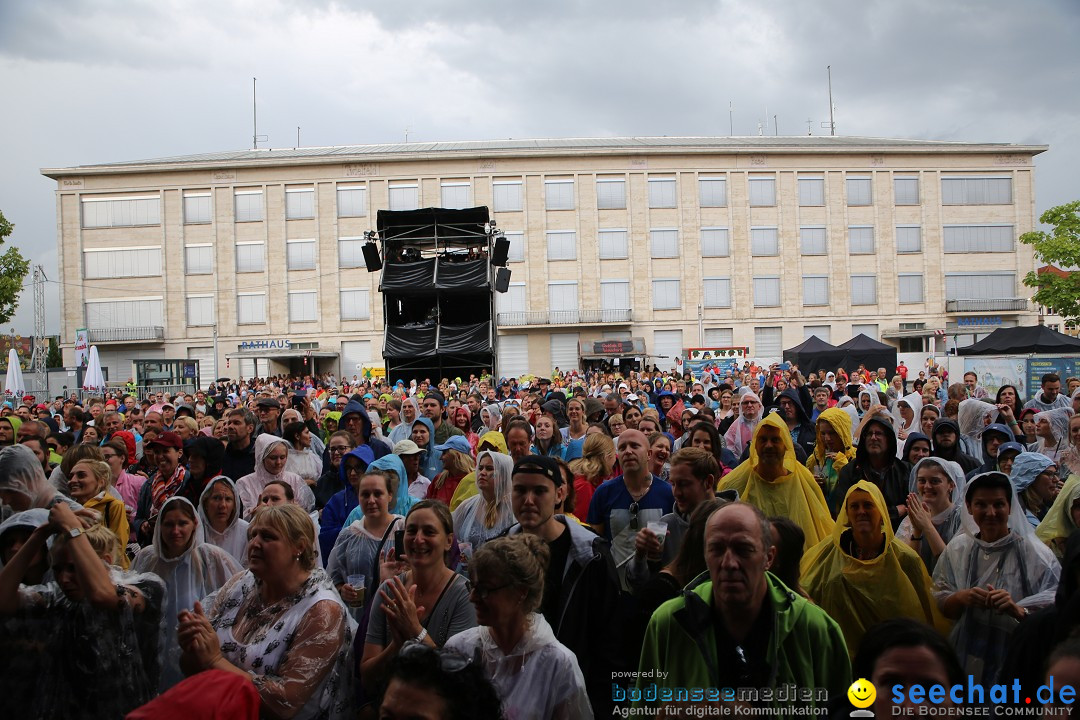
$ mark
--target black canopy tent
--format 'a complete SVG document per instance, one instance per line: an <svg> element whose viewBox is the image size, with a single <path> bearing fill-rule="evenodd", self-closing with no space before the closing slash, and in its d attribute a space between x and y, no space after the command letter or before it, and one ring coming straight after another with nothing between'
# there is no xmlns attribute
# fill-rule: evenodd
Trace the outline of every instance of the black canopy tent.
<svg viewBox="0 0 1080 720"><path fill-rule="evenodd" d="M995 330L982 340L971 345L958 350L958 355L1018 355L1041 354L1080 354L1080 339L1056 331L1044 325L1002 328Z"/></svg>
<svg viewBox="0 0 1080 720"><path fill-rule="evenodd" d="M836 348L844 353L836 366L848 369L855 369L861 364L870 369L885 368L890 377L897 366L897 348L877 341L861 333Z"/></svg>
<svg viewBox="0 0 1080 720"><path fill-rule="evenodd" d="M802 368L835 368L844 353L836 347L814 335L813 335L802 343L794 347L783 351L783 359Z"/></svg>

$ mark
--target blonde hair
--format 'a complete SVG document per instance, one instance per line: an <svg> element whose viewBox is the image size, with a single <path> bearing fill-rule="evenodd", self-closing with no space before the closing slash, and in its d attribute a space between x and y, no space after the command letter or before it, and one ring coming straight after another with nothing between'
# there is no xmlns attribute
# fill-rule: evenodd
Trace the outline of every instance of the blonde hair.
<svg viewBox="0 0 1080 720"><path fill-rule="evenodd" d="M248 529L248 537L250 537L252 530L258 526L265 525L282 534L288 542L301 548L298 561L304 570L314 570L316 557L314 525L311 518L300 506L290 503L278 506L264 506L257 508Z"/></svg>
<svg viewBox="0 0 1080 720"><path fill-rule="evenodd" d="M99 492L108 489L112 484L112 478L111 469L108 464L104 460L87 458L76 462L73 467L82 464L87 465L93 475L98 482L100 486Z"/></svg>
<svg viewBox="0 0 1080 720"><path fill-rule="evenodd" d="M570 468L575 475L580 475L591 482L604 478L608 472L606 458L615 452L614 441L604 433L595 433L587 436L583 444L581 458L573 460L570 464Z"/></svg>
<svg viewBox="0 0 1080 720"><path fill-rule="evenodd" d="M199 427L195 419L187 416L182 416L174 419L174 431L177 426L182 425L188 429L191 433L198 433Z"/></svg>
<svg viewBox="0 0 1080 720"><path fill-rule="evenodd" d="M454 476L463 477L473 471L473 462L469 456L459 451L451 449L447 449L441 456L444 470L440 472L431 485L438 491L449 477Z"/></svg>
<svg viewBox="0 0 1080 720"><path fill-rule="evenodd" d="M522 533L512 536L496 538L487 542L476 551L471 569L478 583L483 578L496 578L514 588L526 590L526 594L522 604L524 612L531 613L539 607L543 597L545 574L550 561L550 550L546 542L533 534Z"/></svg>
<svg viewBox="0 0 1080 720"><path fill-rule="evenodd" d="M123 547L119 539L111 529L99 523L83 531L96 555L104 561L107 554L114 565L120 563L122 559ZM50 558L54 561L58 554L70 540L68 533L58 533L54 538L49 552Z"/></svg>

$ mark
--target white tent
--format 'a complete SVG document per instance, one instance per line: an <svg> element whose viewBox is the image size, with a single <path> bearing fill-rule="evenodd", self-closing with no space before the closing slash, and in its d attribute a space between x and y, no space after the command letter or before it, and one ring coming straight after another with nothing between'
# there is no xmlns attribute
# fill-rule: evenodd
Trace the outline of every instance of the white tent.
<svg viewBox="0 0 1080 720"><path fill-rule="evenodd" d="M88 365L84 376L82 390L93 393L104 393L106 389L106 385L101 366L99 355L96 346L91 346L89 356Z"/></svg>

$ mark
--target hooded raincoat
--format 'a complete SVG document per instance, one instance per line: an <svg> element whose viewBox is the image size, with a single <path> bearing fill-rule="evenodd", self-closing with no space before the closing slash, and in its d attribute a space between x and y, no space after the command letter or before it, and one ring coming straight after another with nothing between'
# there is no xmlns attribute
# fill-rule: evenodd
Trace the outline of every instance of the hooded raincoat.
<svg viewBox="0 0 1080 720"><path fill-rule="evenodd" d="M199 504L200 531L203 542L223 549L245 568L247 564L246 546L248 522L242 519L243 509L240 503L236 487L232 480L223 475L219 475L211 480L204 489ZM207 502L213 493L214 488L220 484L227 485L234 498L233 511L223 532L218 532L212 527L207 514Z"/></svg>
<svg viewBox="0 0 1080 720"><path fill-rule="evenodd" d="M815 445L805 464L822 488L823 494L827 497L834 489L840 472L845 465L855 457L856 450L852 443L850 418L843 410L833 407L821 412L818 417L818 422L826 421L842 441L843 449L835 454L832 458L827 457L828 451L820 434L816 435Z"/></svg>
<svg viewBox="0 0 1080 720"><path fill-rule="evenodd" d="M444 647L480 662L482 667L490 678L502 702L505 715L516 720L545 720L549 718L574 718L580 720L590 720L594 717L586 690L584 678L573 653L557 640L550 626L541 614L533 613L528 616L526 631L515 648L505 655L496 642L489 627L481 626L470 628L450 638Z"/></svg>
<svg viewBox="0 0 1080 720"><path fill-rule="evenodd" d="M351 457L359 459L365 470L374 460L371 448L362 444L343 457L339 466L339 475L343 489L330 498L323 510L319 525L319 541L322 558L327 558L335 543L339 533L346 523L351 512L358 507L359 501L356 491L348 481L346 471L346 460Z"/></svg>
<svg viewBox="0 0 1080 720"><path fill-rule="evenodd" d="M165 514L177 505L186 505L194 515L196 510L186 498L174 496L163 504L159 520L155 525L152 545L142 548L136 556L133 565L134 572L155 574L165 582L162 629L163 633L159 646L161 657L161 676L158 691L163 692L182 680L185 674L180 670L180 648L177 638L177 616L182 610L194 610L194 604L217 590L242 569L238 561L224 550L204 542L199 527L194 527L186 548L177 557L168 557L161 535Z"/></svg>
<svg viewBox="0 0 1080 720"><path fill-rule="evenodd" d="M459 543L468 542L474 551L485 542L498 536L515 523L515 519L511 502L511 475L513 468L513 461L509 455L484 450L477 459L477 468L484 457L490 457L494 467L494 476L493 483L494 501L489 504L481 492L472 496L459 505L453 512L454 534Z"/></svg>
<svg viewBox="0 0 1080 720"><path fill-rule="evenodd" d="M996 420L999 412L996 406L988 402L976 399L967 399L959 402L958 415L958 422L960 433L959 443L965 453L974 457L982 464L989 459L984 453L982 439L983 432L988 425Z"/></svg>
<svg viewBox="0 0 1080 720"><path fill-rule="evenodd" d="M402 422L391 430L389 434L388 439L391 445L395 445L402 440L411 439L411 424L404 421L404 411L402 414ZM415 417L421 417L422 413L416 399L412 397L407 397L402 400L402 409L407 404L414 407Z"/></svg>
<svg viewBox="0 0 1080 720"><path fill-rule="evenodd" d="M884 431L888 446L885 452L886 464L881 470L877 470L872 466L865 442L858 445L854 461L848 464L841 473L836 488L829 498L829 507L833 512L838 514L848 490L860 480L866 479L877 485L882 492L888 507L890 522L894 529L898 527L901 519L897 507L906 504L910 467L897 457L896 448L897 439L893 428L887 420L880 416L874 415L863 420L862 430L874 423L879 424Z"/></svg>
<svg viewBox="0 0 1080 720"><path fill-rule="evenodd" d="M750 458L722 479L719 490L736 490L740 499L759 508L766 516L780 515L788 517L801 527L805 536L804 549L809 549L828 537L833 528L833 523L822 492L810 471L797 460L793 444L785 422L774 412L759 423L750 446ZM759 461L756 443L757 434L766 426L778 429L785 446L784 466L788 473L773 481L767 481L756 472Z"/></svg>
<svg viewBox="0 0 1080 720"><path fill-rule="evenodd" d="M471 472L460 481L451 499L450 506L451 511L455 510L466 500L476 495L477 491L475 483L475 472ZM486 443L496 448L496 452L506 455L509 453L504 436L501 432L490 431L482 434L478 447Z"/></svg>
<svg viewBox="0 0 1080 720"><path fill-rule="evenodd" d="M1064 557L1066 541L1073 533L1080 529L1073 518L1073 506L1080 498L1080 475L1072 475L1066 482L1055 499L1052 506L1036 529L1036 536L1054 551L1055 555L1060 559Z"/></svg>
<svg viewBox="0 0 1080 720"><path fill-rule="evenodd" d="M964 500L965 477L961 468L957 463L933 457L926 457L919 461L912 469L909 482L909 492L917 494L917 477L920 467L929 464L938 465L952 481L954 486L951 496L951 504L947 509L930 518L943 542L947 545L954 536L961 531L962 511ZM934 572L938 559L933 553L928 542L922 540L918 553L930 574ZM909 516L905 516L896 533L897 539L905 542L912 538L914 530Z"/></svg>
<svg viewBox="0 0 1080 720"><path fill-rule="evenodd" d="M420 474L432 480L436 478L438 473L442 471L441 454L435 450L435 430L432 421L426 417L418 417L413 423L413 427L418 424L422 424L427 428L429 435L428 443L420 449L424 451L421 457L419 472Z"/></svg>
<svg viewBox="0 0 1080 720"><path fill-rule="evenodd" d="M910 434L919 430L920 426L920 416L923 404L921 393L913 392L898 399L891 411L894 419L894 423L899 440L906 441ZM902 416L901 402L913 411L913 419L907 423Z"/></svg>
<svg viewBox="0 0 1080 720"><path fill-rule="evenodd" d="M343 424L346 417L352 414L358 414L361 420L363 437L355 437L356 443L369 445L375 458L381 457L391 452L388 442L383 440L375 430L375 426L362 400L350 399L341 413L341 423Z"/></svg>
<svg viewBox="0 0 1080 720"><path fill-rule="evenodd" d="M763 408L759 407L756 419L749 421L743 417L740 407L733 400L733 410L738 414L724 435L725 447L730 450L737 458L741 456L747 445L751 442L756 428L762 419ZM739 404L745 398L750 397L760 402L760 398L751 391L747 390L738 396Z"/></svg>
<svg viewBox="0 0 1080 720"><path fill-rule="evenodd" d="M383 532L376 534L366 528L366 520L359 506L350 516L349 521L341 531L327 557L327 574L335 587L346 584L350 576L361 575L365 576L365 605L349 608L350 613L357 622L361 619L372 596L381 584L379 560L393 547L393 533L404 528L404 516L391 512L391 522Z"/></svg>
<svg viewBox="0 0 1080 720"><path fill-rule="evenodd" d="M53 499L59 495L55 486L46 478L40 462L29 447L22 445L15 445L0 449L0 489L18 494L25 497L31 508L48 508ZM78 508L78 504L65 498L73 507Z"/></svg>
<svg viewBox="0 0 1080 720"><path fill-rule="evenodd" d="M1010 479L1017 494L1021 501L1020 506L1032 528L1037 528L1049 508L1032 508L1024 503L1025 493L1041 474L1054 464L1052 460L1041 453L1026 452L1020 454L1015 458L1012 468Z"/></svg>
<svg viewBox="0 0 1080 720"><path fill-rule="evenodd" d="M279 445L287 450L290 444L279 437L264 433L258 436L255 441L255 468L254 472L239 479L237 487L245 519L250 518L258 504L259 495L268 483L274 480L284 481L292 487L295 501L308 513L315 509L314 493L299 475L284 470L275 476L265 468L264 459Z"/></svg>
<svg viewBox="0 0 1080 720"><path fill-rule="evenodd" d="M407 515L412 506L420 500L409 495L407 488L407 477L404 465L398 456L391 454L371 462L367 469L375 470L392 471L397 474L399 481L393 500L393 505L389 508L389 512L403 517ZM363 518L363 512L361 507L358 505L350 511L345 523L346 526Z"/></svg>
<svg viewBox="0 0 1080 720"><path fill-rule="evenodd" d="M1045 438L1039 437L1037 441L1037 452L1044 454L1056 464L1060 464L1061 457L1069 448L1069 425L1073 412L1071 406L1038 412L1034 418L1037 423L1044 419L1048 422L1055 441L1053 445L1048 444Z"/></svg>
<svg viewBox="0 0 1080 720"><path fill-rule="evenodd" d="M882 621L899 617L910 617L932 626L944 634L949 627L938 608L933 593L933 585L925 566L917 554L893 535L885 500L877 486L862 479L847 491L831 536L806 553L802 560L802 584L808 595L838 623L843 631L848 649L854 654L868 629ZM846 549L852 546L851 521L847 513L847 501L853 493L860 490L870 495L882 519L883 551L870 560L858 560Z"/></svg>

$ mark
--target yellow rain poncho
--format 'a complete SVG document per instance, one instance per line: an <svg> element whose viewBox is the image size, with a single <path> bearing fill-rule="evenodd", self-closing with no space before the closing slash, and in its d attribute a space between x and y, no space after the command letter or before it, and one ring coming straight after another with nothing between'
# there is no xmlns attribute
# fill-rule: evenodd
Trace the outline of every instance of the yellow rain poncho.
<svg viewBox="0 0 1080 720"><path fill-rule="evenodd" d="M459 483L451 499L450 507L451 513L466 500L478 494L475 482L475 471L466 475ZM501 432L489 431L481 435L477 448L486 442L496 448L497 452L508 455L509 454L505 439Z"/></svg>
<svg viewBox="0 0 1080 720"><path fill-rule="evenodd" d="M759 423L751 440L749 460L740 465L720 482L718 490L737 490L740 499L758 508L767 516L786 516L800 526L805 536L804 551L828 538L834 525L822 492L809 470L798 461L790 434L785 423L778 414L772 413ZM779 431L785 446L784 466L788 473L774 481L767 481L755 471L759 464L757 449L757 437L763 427L772 427Z"/></svg>
<svg viewBox="0 0 1080 720"><path fill-rule="evenodd" d="M1034 534L1052 550L1060 561L1064 556L1065 542L1069 535L1078 529L1072 517L1072 509L1074 502L1080 498L1080 475L1071 475L1066 482L1055 499L1050 509L1037 527Z"/></svg>
<svg viewBox="0 0 1080 720"><path fill-rule="evenodd" d="M801 566L803 587L812 600L821 607L841 626L850 653L856 652L867 629L887 619L906 617L927 623L944 635L949 631L949 624L939 611L932 582L919 555L894 536L883 495L875 485L864 480L853 485L846 494L831 536L804 555ZM848 498L858 489L870 495L881 516L885 542L883 553L870 560L858 560L842 548L850 542L851 525L847 515Z"/></svg>
<svg viewBox="0 0 1080 720"><path fill-rule="evenodd" d="M840 471L847 463L855 457L856 449L852 443L851 427L851 417L841 409L834 407L827 409L820 414L817 422L826 421L840 438L843 444L843 450L837 453L834 458L827 458L827 449L819 434L813 454L806 461L807 468L816 476L824 477L826 485L825 494L831 493L835 486Z"/></svg>

